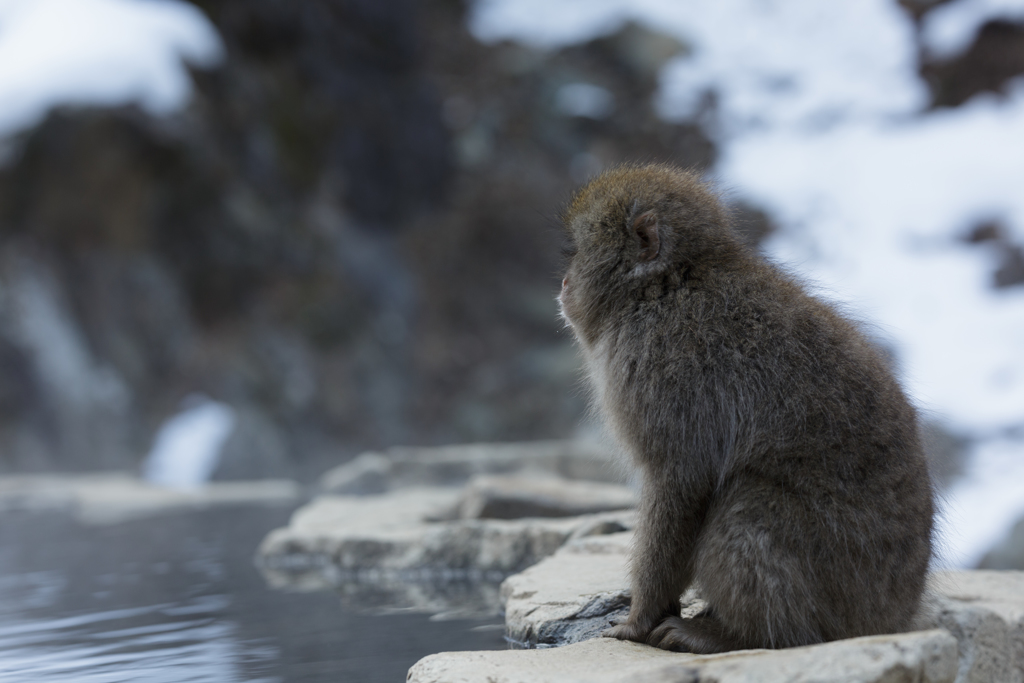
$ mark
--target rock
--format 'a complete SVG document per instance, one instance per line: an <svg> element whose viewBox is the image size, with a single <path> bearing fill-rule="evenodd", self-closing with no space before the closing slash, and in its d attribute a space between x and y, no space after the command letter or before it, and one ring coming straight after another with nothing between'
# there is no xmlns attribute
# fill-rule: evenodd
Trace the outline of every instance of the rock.
<svg viewBox="0 0 1024 683"><path fill-rule="evenodd" d="M786 650L752 650L705 656L668 652L644 645L607 639L595 639L555 649L520 651L442 653L424 658L409 670L407 683L576 683L694 683L711 680L717 683L775 681L829 683L953 683L957 669L957 642L946 631L933 630L906 634L866 637Z"/></svg>
<svg viewBox="0 0 1024 683"><path fill-rule="evenodd" d="M515 646L526 648L546 648L580 642L597 636L610 626L611 621L628 613L629 595L626 567L632 532L572 538L556 553L556 557L549 558L503 581L500 592L506 616L506 639ZM682 599L684 616L698 613L704 604L691 590Z"/></svg>
<svg viewBox="0 0 1024 683"><path fill-rule="evenodd" d="M578 642L595 636L608 627L610 619L628 612L629 603L626 561L631 533L619 533L606 536L582 539L567 544L558 554L557 559L551 557L502 582L501 591L506 617L506 638L520 647L548 647Z"/></svg>
<svg viewBox="0 0 1024 683"><path fill-rule="evenodd" d="M270 585L305 590L338 589L356 608L388 603L432 612L495 613L499 607L497 587L502 579L552 554L569 539L631 527L632 523L628 512L554 519L533 518L517 520L477 519L437 521L455 506L460 494L457 489L429 489L407 488L376 496L323 496L296 512L287 528L271 531L258 550L258 563Z"/></svg>
<svg viewBox="0 0 1024 683"><path fill-rule="evenodd" d="M567 517L632 508L635 504L635 494L630 488L620 485L583 481L572 481L556 477L531 477L500 475L484 475L474 477L464 489L452 514L453 518L470 519L515 519L529 517Z"/></svg>
<svg viewBox="0 0 1024 683"><path fill-rule="evenodd" d="M960 106L981 92L1006 93L1015 79L1024 73L1024 24L1001 19L994 19L984 23L977 32L972 43L966 50L952 57L938 59L924 52L921 72L932 93L932 105L938 107Z"/></svg>
<svg viewBox="0 0 1024 683"><path fill-rule="evenodd" d="M284 480L267 480L208 484L201 487L185 489L159 488L125 473L74 475L16 475L0 477L0 513L18 510L36 511L63 510L71 512L82 522L93 524L115 523L159 514L200 509L222 505L262 503L275 505L292 504L301 496L301 487L295 482Z"/></svg>
<svg viewBox="0 0 1024 683"><path fill-rule="evenodd" d="M515 646L526 648L545 648L580 642L597 636L611 625L612 621L627 614L630 603L626 568L632 532L603 535L575 536L553 556L503 581L500 592L506 615L506 639ZM691 589L682 598L682 616L696 615L705 605Z"/></svg>
<svg viewBox="0 0 1024 683"><path fill-rule="evenodd" d="M319 483L320 489L326 493L355 495L383 493L389 489L393 466L391 458L382 453L368 452L360 455L352 460L329 471L322 476Z"/></svg>
<svg viewBox="0 0 1024 683"><path fill-rule="evenodd" d="M621 484L626 478L623 467L613 453L599 445L583 441L539 441L520 443L456 445L432 448L395 447L383 452L369 452L327 472L319 482L325 492L340 494L378 493L382 491L412 486L462 486L474 475L489 474L530 473L556 475L571 479Z"/></svg>
<svg viewBox="0 0 1024 683"><path fill-rule="evenodd" d="M252 408L235 409L236 424L220 451L218 462L211 476L213 481L228 481L286 477L292 473L286 440L272 420L260 410Z"/></svg>
<svg viewBox="0 0 1024 683"><path fill-rule="evenodd" d="M1024 680L1024 571L978 571L941 571L931 577L930 588L936 595L934 614L929 625L945 628L955 636L959 644L959 668L956 683L1018 683Z"/></svg>
<svg viewBox="0 0 1024 683"><path fill-rule="evenodd" d="M500 594L505 604L507 638L513 643L528 648L547 648L575 643L594 637L610 625L611 620L627 613L629 601L626 576L626 564L631 533L621 533L604 536L572 539L551 557L506 580L502 585ZM959 672L957 682L1003 681L1017 683L1024 679L1024 572L1000 571L951 571L932 574L929 583L930 604L918 624L921 629L945 628L955 636L959 644ZM695 614L703 605L691 591L682 598L684 611Z"/></svg>
<svg viewBox="0 0 1024 683"><path fill-rule="evenodd" d="M355 453L396 443L510 439L571 434L587 406L577 382L580 359L556 324L560 236L547 222L581 175L635 157L706 168L714 164L715 148L696 122L663 122L651 105L662 64L687 47L649 27L632 24L588 44L538 51L509 43L483 44L469 32L470 3L397 0L386 5L362 0L205 0L197 3L220 35L225 57L216 69L192 71L192 101L185 112L157 119L136 107L58 109L32 130L0 142L0 359L0 471L131 469L183 397L199 391L242 412L251 408L267 421L228 448L222 478L253 471L278 472L285 457L293 476L313 475ZM602 120L560 115L552 94L573 83L594 84L610 94L616 107ZM25 277L4 263L27 255L35 280L52 273L45 295L51 310L18 302ZM69 368L90 380L72 383L58 377Z"/></svg>
<svg viewBox="0 0 1024 683"><path fill-rule="evenodd" d="M1024 569L1024 517L1014 525L1008 536L982 558L978 566L981 569L1015 569L1020 570Z"/></svg>

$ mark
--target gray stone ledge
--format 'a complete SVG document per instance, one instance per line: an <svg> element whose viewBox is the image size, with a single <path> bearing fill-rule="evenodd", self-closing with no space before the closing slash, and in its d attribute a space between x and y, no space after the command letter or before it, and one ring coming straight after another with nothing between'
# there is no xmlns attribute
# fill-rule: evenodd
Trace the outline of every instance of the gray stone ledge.
<svg viewBox="0 0 1024 683"><path fill-rule="evenodd" d="M930 586L935 597L933 613L929 617L929 625L945 628L955 636L959 644L959 659L957 683L1024 683L1024 571L979 570L938 572L931 577Z"/></svg>
<svg viewBox="0 0 1024 683"><path fill-rule="evenodd" d="M701 681L720 683L788 682L795 683L953 683L957 670L957 641L944 629L903 634L866 637L786 650L752 650L705 656L667 652L644 645L601 638L553 649L517 651L443 653L422 659L410 669L406 683L697 683Z"/></svg>
<svg viewBox="0 0 1024 683"><path fill-rule="evenodd" d="M630 532L571 540L553 556L506 580L501 586L501 596L505 604L507 637L512 644L528 648L549 648L581 642L599 635L613 619L628 612L629 595L626 574ZM930 576L928 605L917 626L922 629L941 628L952 634L957 642L957 683L1021 683L1024 679L1024 571L944 571ZM697 612L702 605L692 592L683 597L684 612Z"/></svg>
<svg viewBox="0 0 1024 683"><path fill-rule="evenodd" d="M632 532L574 540L559 551L556 557L549 558L503 581L500 593L506 613L506 637L511 644L523 648L549 647L582 641L595 636L608 627L609 620L628 611L629 598L626 562Z"/></svg>
<svg viewBox="0 0 1024 683"><path fill-rule="evenodd" d="M502 579L552 554L569 539L632 527L632 512L626 511L560 518L490 519L460 519L436 522L457 504L461 493L458 489L406 488L375 496L322 496L295 513L288 527L270 532L258 550L257 563L271 586L302 590L339 590L355 608L387 603L432 612L456 612L460 614L494 614L500 609L497 588Z"/></svg>
<svg viewBox="0 0 1024 683"><path fill-rule="evenodd" d="M458 445L428 448L395 447L382 452L369 452L329 471L320 480L321 489L326 493L356 495L376 494L401 488L435 486L453 487L462 486L474 475L524 473L553 475L572 480L585 480L620 484L628 479L621 459L602 445L585 441L567 440L496 444L492 443Z"/></svg>

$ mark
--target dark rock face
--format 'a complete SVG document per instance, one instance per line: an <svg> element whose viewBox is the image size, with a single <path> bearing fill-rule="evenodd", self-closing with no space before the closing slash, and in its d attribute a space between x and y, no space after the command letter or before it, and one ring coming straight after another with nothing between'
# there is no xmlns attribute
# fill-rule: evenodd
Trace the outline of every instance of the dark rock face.
<svg viewBox="0 0 1024 683"><path fill-rule="evenodd" d="M451 0L374 2L367 0L205 0L197 3L218 27L227 49L223 66L195 74L196 93L186 112L159 121L132 108L54 111L41 125L11 141L0 178L0 362L0 470L133 467L147 450L155 430L191 393L202 392L236 408L236 431L226 445L216 478L313 474L359 450L390 445L563 436L576 427L582 411L573 352L554 317L560 238L553 216L577 180L608 164L642 157L706 167L714 151L697 127L660 123L650 106L659 64L684 46L631 25L614 36L548 55L512 45L481 46L466 32L463 4ZM563 88L582 83L605 98L604 109L574 105Z"/></svg>
<svg viewBox="0 0 1024 683"><path fill-rule="evenodd" d="M451 177L447 134L441 122L438 96L421 65L424 52L420 32L421 5L410 0L344 0L309 2L297 5L279 0L210 0L198 2L219 28L231 56L225 69L201 77L205 116L216 124L216 136L230 147L236 160L246 159L241 171L263 193L312 192L326 179L346 209L359 223L392 227L425 206L438 204Z"/></svg>
<svg viewBox="0 0 1024 683"><path fill-rule="evenodd" d="M1024 25L1008 21L994 20L983 25L971 46L962 54L950 60L923 63L921 73L933 92L933 105L940 107L956 106L964 103L971 97L981 92L1002 93L1011 79L1024 74Z"/></svg>
<svg viewBox="0 0 1024 683"><path fill-rule="evenodd" d="M1018 285L1024 285L1024 246L1015 243L1009 230L997 220L987 220L979 223L964 237L964 241L969 244L983 246L994 256L997 266L992 275L992 286L996 288L1003 288Z"/></svg>

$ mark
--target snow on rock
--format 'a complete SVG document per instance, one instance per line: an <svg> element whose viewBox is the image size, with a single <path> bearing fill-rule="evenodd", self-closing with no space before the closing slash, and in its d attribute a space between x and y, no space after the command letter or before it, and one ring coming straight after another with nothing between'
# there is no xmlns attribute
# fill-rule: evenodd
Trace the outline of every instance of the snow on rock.
<svg viewBox="0 0 1024 683"><path fill-rule="evenodd" d="M697 119L718 141L720 158L711 175L725 192L767 208L781 228L766 246L769 256L798 273L824 297L839 302L893 352L910 394L927 415L946 421L953 430L976 439L966 478L946 495L939 533L943 566L971 565L1024 511L1024 471L1006 472L1014 461L1024 462L1024 441L1000 438L1024 424L1024 287L992 288L995 254L984 246L967 244L963 238L982 221L996 221L1020 244L1024 236L1024 84L1005 97L982 95L955 109L927 111L927 90L917 73L915 36L911 19L891 0L827 3L808 0L779 3L738 0L476 0L469 27L481 41L513 40L547 50L609 34L630 19L680 39L690 49L664 65L655 105L664 119ZM924 15L922 42L933 55L950 56L964 49L987 20L1024 18L1024 0L955 0Z"/></svg>
<svg viewBox="0 0 1024 683"><path fill-rule="evenodd" d="M892 337L909 391L922 406L950 420L958 431L974 434L1024 422L1024 288L992 290L990 252L961 242L972 225L995 217L1024 239L1024 195L1018 190L1024 177L1024 91L1006 104L986 98L961 108L934 114L914 123L853 125L808 135L785 132L744 137L729 145L718 170L723 181L767 208L787 227L767 246L772 256L811 278L826 293L847 303L851 311L874 324L883 337Z"/></svg>
<svg viewBox="0 0 1024 683"><path fill-rule="evenodd" d="M816 125L872 113L900 114L919 110L926 103L926 89L917 77L912 23L891 0L865 0L837 3L800 2L766 3L760 0L720 0L712 4L695 0L477 0L470 17L470 28L476 37L488 43L507 38L542 48L560 47L612 32L629 19L676 37L691 48L688 54L672 59L662 72L662 90L656 102L660 113L668 119L683 119L698 113L706 91L715 90L719 108L717 124L730 133L745 126Z"/></svg>
<svg viewBox="0 0 1024 683"><path fill-rule="evenodd" d="M182 60L197 66L212 66L222 58L222 44L213 26L196 6L175 0L0 0L0 136L32 125L52 107L61 104L90 105L114 105L135 102L155 114L167 113L184 105L191 91L191 80Z"/></svg>
<svg viewBox="0 0 1024 683"><path fill-rule="evenodd" d="M967 49L982 25L991 19L999 19L1020 21L1024 19L1024 0L956 0L940 6L925 15L922 26L922 41L931 55L940 58L953 58Z"/></svg>

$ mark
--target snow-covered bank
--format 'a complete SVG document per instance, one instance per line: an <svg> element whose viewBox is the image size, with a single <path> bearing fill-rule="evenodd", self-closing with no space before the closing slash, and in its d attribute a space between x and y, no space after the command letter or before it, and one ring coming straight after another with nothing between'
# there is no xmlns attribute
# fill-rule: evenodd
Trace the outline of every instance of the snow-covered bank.
<svg viewBox="0 0 1024 683"><path fill-rule="evenodd" d="M986 19L1024 17L1021 0L959 0L925 15L920 39L909 16L891 1L767 4L753 0L729 0L711 5L690 0L477 0L469 27L485 43L506 39L545 49L583 42L634 21L679 38L690 50L665 65L655 103L661 116L670 120L697 120L716 139L721 157L709 174L732 196L764 206L781 228L765 246L769 256L791 268L865 322L894 353L909 392L925 412L975 440L965 479L946 494L939 539L944 566L965 566L1008 531L1024 497L1024 476L993 475L989 454L999 451L1006 466L1024 459L1024 442L1000 437L1024 425L1024 287L993 288L996 255L985 245L968 244L964 237L981 222L996 222L1014 244L1024 241L1024 86L1013 87L1009 96L980 95L957 109L927 110L927 89L917 72L918 40L935 54L952 55L965 49Z"/></svg>

